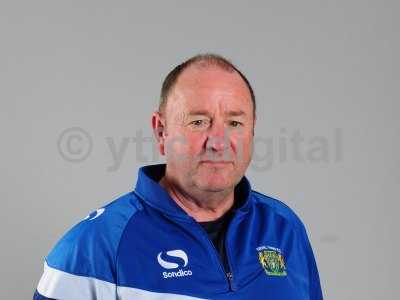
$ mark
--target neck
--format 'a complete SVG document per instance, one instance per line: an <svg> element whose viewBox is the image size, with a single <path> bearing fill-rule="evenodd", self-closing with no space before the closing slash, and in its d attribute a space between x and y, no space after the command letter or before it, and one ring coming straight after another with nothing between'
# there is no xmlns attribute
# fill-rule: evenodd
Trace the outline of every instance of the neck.
<svg viewBox="0 0 400 300"><path fill-rule="evenodd" d="M234 200L234 189L227 191L216 192L200 191L192 191L189 193L181 188L165 175L159 182L160 185L165 188L170 196L185 212L191 216L198 222L203 222L216 220L228 211L233 206Z"/></svg>

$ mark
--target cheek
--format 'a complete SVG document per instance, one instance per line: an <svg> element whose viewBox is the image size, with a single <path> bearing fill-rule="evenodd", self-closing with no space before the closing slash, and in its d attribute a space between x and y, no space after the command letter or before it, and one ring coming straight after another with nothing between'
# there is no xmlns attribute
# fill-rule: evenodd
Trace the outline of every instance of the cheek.
<svg viewBox="0 0 400 300"><path fill-rule="evenodd" d="M183 134L179 135L169 136L166 140L166 144L167 154L185 154L193 156L201 152L203 147L204 139L202 135L196 134L197 135L191 134Z"/></svg>
<svg viewBox="0 0 400 300"><path fill-rule="evenodd" d="M185 137L187 142L187 149L186 147L187 152L193 155L195 155L199 154L203 151L205 140L205 139L204 135L200 133L195 133L197 134L190 134Z"/></svg>
<svg viewBox="0 0 400 300"><path fill-rule="evenodd" d="M242 159L246 161L248 160L249 156L251 156L253 144L253 136L250 134L240 134L236 135L232 135L231 139L233 150L236 154L239 160Z"/></svg>

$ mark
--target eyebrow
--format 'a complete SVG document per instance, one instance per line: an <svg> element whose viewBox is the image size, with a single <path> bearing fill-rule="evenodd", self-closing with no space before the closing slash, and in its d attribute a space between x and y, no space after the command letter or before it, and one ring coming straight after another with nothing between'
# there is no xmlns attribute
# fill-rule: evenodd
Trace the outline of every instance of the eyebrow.
<svg viewBox="0 0 400 300"><path fill-rule="evenodd" d="M197 115L209 115L209 112L205 110L191 110L193 111L189 111L188 115L190 116Z"/></svg>
<svg viewBox="0 0 400 300"><path fill-rule="evenodd" d="M232 116L240 116L244 115L245 117L246 113L242 110L230 110L225 113L225 115ZM189 111L188 115L190 116L197 115L209 115L209 112L206 110L192 110L194 111Z"/></svg>
<svg viewBox="0 0 400 300"><path fill-rule="evenodd" d="M246 113L242 110L235 111L231 110L232 111L228 111L226 114L226 115L231 116L240 116L244 115L245 117Z"/></svg>

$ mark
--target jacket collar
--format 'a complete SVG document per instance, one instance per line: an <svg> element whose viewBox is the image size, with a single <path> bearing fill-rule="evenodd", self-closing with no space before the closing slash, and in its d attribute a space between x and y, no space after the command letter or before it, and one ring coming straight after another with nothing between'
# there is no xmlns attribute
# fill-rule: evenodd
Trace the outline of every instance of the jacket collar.
<svg viewBox="0 0 400 300"><path fill-rule="evenodd" d="M144 166L139 169L135 192L141 198L149 205L169 215L182 218L191 218L185 211L178 206L168 193L158 182L165 174L166 164L159 164L155 165L150 165ZM250 183L244 175L235 188L235 197L234 210L240 212L247 212L250 204L251 188Z"/></svg>

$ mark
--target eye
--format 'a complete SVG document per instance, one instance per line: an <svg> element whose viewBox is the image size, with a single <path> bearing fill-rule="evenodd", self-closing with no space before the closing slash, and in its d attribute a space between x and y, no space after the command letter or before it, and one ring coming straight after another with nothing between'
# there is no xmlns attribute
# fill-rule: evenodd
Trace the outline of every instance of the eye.
<svg viewBox="0 0 400 300"><path fill-rule="evenodd" d="M237 121L230 121L230 126L234 127L238 127L242 125L242 123Z"/></svg>
<svg viewBox="0 0 400 300"><path fill-rule="evenodd" d="M194 121L193 121L190 123L196 126L199 126L203 124L203 120L196 120Z"/></svg>
<svg viewBox="0 0 400 300"><path fill-rule="evenodd" d="M195 128L202 128L208 126L209 123L208 120L204 119L196 119L198 120L194 120L190 122L190 125Z"/></svg>

